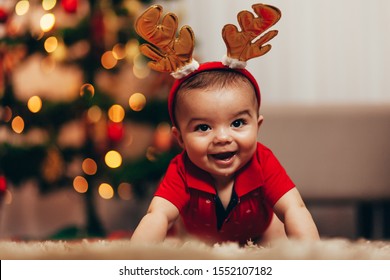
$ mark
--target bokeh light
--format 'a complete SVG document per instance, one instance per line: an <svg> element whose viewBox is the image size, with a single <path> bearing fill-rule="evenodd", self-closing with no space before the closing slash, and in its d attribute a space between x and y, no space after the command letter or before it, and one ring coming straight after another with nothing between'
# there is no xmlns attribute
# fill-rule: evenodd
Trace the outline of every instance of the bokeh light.
<svg viewBox="0 0 390 280"><path fill-rule="evenodd" d="M97 170L97 166L96 162L92 159L90 158L86 158L82 163L82 170L88 175L92 175L96 174Z"/></svg>
<svg viewBox="0 0 390 280"><path fill-rule="evenodd" d="M52 9L54 8L56 4L56 0L42 0L42 5L43 9L47 11Z"/></svg>
<svg viewBox="0 0 390 280"><path fill-rule="evenodd" d="M16 116L12 121L11 126L14 132L18 133L19 134L23 132L25 124L23 119L19 116Z"/></svg>
<svg viewBox="0 0 390 280"><path fill-rule="evenodd" d="M41 17L40 24L41 30L44 32L50 31L54 26L55 22L55 18L54 14L50 13L47 13Z"/></svg>
<svg viewBox="0 0 390 280"><path fill-rule="evenodd" d="M116 150L112 150L108 152L107 152L105 156L105 162L108 167L113 168L118 168L122 163L122 157L119 152L115 151Z"/></svg>
<svg viewBox="0 0 390 280"><path fill-rule="evenodd" d="M58 41L56 37L52 36L51 36L47 38L44 43L44 47L47 52L50 53L54 52L57 49L58 45Z"/></svg>
<svg viewBox="0 0 390 280"><path fill-rule="evenodd" d="M120 60L126 57L126 49L125 45L118 43L113 48L112 53L115 59Z"/></svg>
<svg viewBox="0 0 390 280"><path fill-rule="evenodd" d="M140 111L145 107L146 103L146 97L141 93L135 93L131 95L129 99L129 104L130 108L134 111Z"/></svg>
<svg viewBox="0 0 390 280"><path fill-rule="evenodd" d="M114 194L114 190L113 190L112 186L106 183L103 183L99 186L98 191L99 195L103 198L105 199L109 199L113 198Z"/></svg>
<svg viewBox="0 0 390 280"><path fill-rule="evenodd" d="M101 62L102 66L106 69L111 69L115 67L117 63L117 60L113 54L113 52L111 51L107 51L102 55L101 60Z"/></svg>
<svg viewBox="0 0 390 280"><path fill-rule="evenodd" d="M20 16L24 15L29 11L30 5L29 1L25 0L22 0L17 3L15 7L15 13Z"/></svg>
<svg viewBox="0 0 390 280"><path fill-rule="evenodd" d="M95 89L93 85L89 83L86 83L82 85L80 89L80 96L82 97L86 96L84 97L93 97L95 93Z"/></svg>
<svg viewBox="0 0 390 280"><path fill-rule="evenodd" d="M150 69L147 65L147 62L143 56L144 55L139 54L135 56L133 60L133 74L139 79L144 79L149 76L151 70Z"/></svg>
<svg viewBox="0 0 390 280"><path fill-rule="evenodd" d="M128 59L133 62L134 58L138 55L140 54L139 47L139 41L135 39L133 39L128 41L125 48L126 48L126 52L127 58Z"/></svg>
<svg viewBox="0 0 390 280"><path fill-rule="evenodd" d="M87 116L88 120L92 123L96 123L101 119L102 115L102 110L97 105L93 105L95 106L90 107L87 112Z"/></svg>
<svg viewBox="0 0 390 280"><path fill-rule="evenodd" d="M86 179L84 177L80 176L76 176L73 181L73 186L76 191L80 193L84 193L87 192L88 188L88 183Z"/></svg>
<svg viewBox="0 0 390 280"><path fill-rule="evenodd" d="M32 113L36 113L40 111L42 107L42 101L40 97L38 96L34 96L30 97L27 103L27 106L28 108Z"/></svg>
<svg viewBox="0 0 390 280"><path fill-rule="evenodd" d="M111 106L108 111L108 115L109 119L113 122L118 123L123 121L125 115L125 111L123 107L120 105L116 104L112 106Z"/></svg>

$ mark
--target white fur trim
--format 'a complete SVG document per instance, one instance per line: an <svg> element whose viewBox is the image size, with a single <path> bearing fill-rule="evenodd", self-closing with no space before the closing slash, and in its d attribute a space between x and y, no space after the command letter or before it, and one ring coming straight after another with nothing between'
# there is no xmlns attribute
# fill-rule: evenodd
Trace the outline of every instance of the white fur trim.
<svg viewBox="0 0 390 280"><path fill-rule="evenodd" d="M228 57L227 55L224 55L223 59L222 57L222 62L225 66L229 66L229 68L238 69L242 69L246 67L247 65L246 61L241 61L237 59Z"/></svg>
<svg viewBox="0 0 390 280"><path fill-rule="evenodd" d="M171 73L172 76L176 79L180 79L195 71L199 68L199 63L194 59L192 59L192 61L184 66Z"/></svg>

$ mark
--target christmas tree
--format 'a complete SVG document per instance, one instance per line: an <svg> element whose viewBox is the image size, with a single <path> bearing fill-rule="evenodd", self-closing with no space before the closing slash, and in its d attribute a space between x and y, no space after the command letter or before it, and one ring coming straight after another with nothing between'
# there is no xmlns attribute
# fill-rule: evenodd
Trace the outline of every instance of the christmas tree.
<svg viewBox="0 0 390 280"><path fill-rule="evenodd" d="M172 80L169 75L151 72L146 65L145 59L139 52L138 47L141 42L133 27L135 19L150 1L128 0L20 0L0 2L0 177L3 194L6 186L8 195L12 195L12 189L21 186L27 180L36 180L42 193L52 192L62 188L71 188L85 196L88 220L86 230L87 235L100 236L105 234L93 205L93 196L97 192L102 199L128 199L132 196L140 197L144 196L150 183L158 181L163 174L169 161L177 152L177 147L172 144L166 98Z"/></svg>

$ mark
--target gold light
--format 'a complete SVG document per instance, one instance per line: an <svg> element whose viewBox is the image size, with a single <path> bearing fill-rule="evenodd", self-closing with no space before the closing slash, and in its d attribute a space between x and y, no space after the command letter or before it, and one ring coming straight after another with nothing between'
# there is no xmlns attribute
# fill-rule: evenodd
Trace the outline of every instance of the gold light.
<svg viewBox="0 0 390 280"><path fill-rule="evenodd" d="M99 186L98 191L100 196L105 199L111 199L114 195L114 191L111 185L110 185L106 183L103 183Z"/></svg>
<svg viewBox="0 0 390 280"><path fill-rule="evenodd" d="M151 70L147 65L145 58L140 54L139 54L135 56L133 60L133 74L139 79L143 79L149 76Z"/></svg>
<svg viewBox="0 0 390 280"><path fill-rule="evenodd" d="M117 44L113 47L113 49L112 53L115 59L119 60L125 58L126 54L126 50L124 45L119 43Z"/></svg>
<svg viewBox="0 0 390 280"><path fill-rule="evenodd" d="M44 43L44 47L47 52L50 53L54 52L57 49L58 45L58 41L56 37L52 36L48 38L47 38Z"/></svg>
<svg viewBox="0 0 390 280"><path fill-rule="evenodd" d="M105 156L105 162L108 167L113 168L118 168L122 163L122 157L119 152L115 151L116 150L112 150L108 152L107 153Z"/></svg>
<svg viewBox="0 0 390 280"><path fill-rule="evenodd" d="M96 162L92 159L91 158L87 158L83 161L82 166L82 170L88 175L92 175L96 174L97 170L97 166Z"/></svg>
<svg viewBox="0 0 390 280"><path fill-rule="evenodd" d="M88 83L85 83L85 84L81 86L80 91L80 95L81 97L85 96L89 97L93 97L95 93L95 90L93 85Z"/></svg>
<svg viewBox="0 0 390 280"><path fill-rule="evenodd" d="M95 123L96 123L101 119L102 113L101 109L96 105L95 105L90 108L89 108L87 112L87 116L90 122Z"/></svg>
<svg viewBox="0 0 390 280"><path fill-rule="evenodd" d="M52 9L54 8L56 4L56 0L42 0L42 5L43 9L47 11Z"/></svg>
<svg viewBox="0 0 390 280"><path fill-rule="evenodd" d="M22 0L17 3L15 7L15 13L19 16L25 15L28 11L30 6L29 1L25 0Z"/></svg>
<svg viewBox="0 0 390 280"><path fill-rule="evenodd" d="M28 109L33 113L36 113L40 111L42 107L42 102L40 97L38 96L31 96L33 97L29 98L27 105Z"/></svg>
<svg viewBox="0 0 390 280"><path fill-rule="evenodd" d="M73 186L76 191L80 193L84 193L87 192L88 188L88 183L86 179L84 177L80 176L76 176L73 181Z"/></svg>
<svg viewBox="0 0 390 280"><path fill-rule="evenodd" d="M126 50L127 58L132 61L133 61L136 56L140 54L139 47L139 41L135 39L131 39L133 40L129 40L126 45Z"/></svg>
<svg viewBox="0 0 390 280"><path fill-rule="evenodd" d="M101 62L102 66L106 69L111 69L115 67L117 63L117 60L113 54L113 52L111 51L107 51L102 55L101 60Z"/></svg>
<svg viewBox="0 0 390 280"><path fill-rule="evenodd" d="M55 18L54 14L50 13L47 13L41 17L40 24L41 30L44 32L50 31L53 27L55 23Z"/></svg>
<svg viewBox="0 0 390 280"><path fill-rule="evenodd" d="M24 121L20 116L16 116L12 121L11 126L14 131L15 132L19 134L23 132L24 128Z"/></svg>
<svg viewBox="0 0 390 280"><path fill-rule="evenodd" d="M129 99L129 104L130 108L134 111L141 111L144 107L146 104L146 97L141 93L135 93L131 95Z"/></svg>
<svg viewBox="0 0 390 280"><path fill-rule="evenodd" d="M123 107L120 105L116 104L112 106L111 106L108 111L108 115L109 119L113 122L118 123L122 121L123 121L125 115L125 111Z"/></svg>

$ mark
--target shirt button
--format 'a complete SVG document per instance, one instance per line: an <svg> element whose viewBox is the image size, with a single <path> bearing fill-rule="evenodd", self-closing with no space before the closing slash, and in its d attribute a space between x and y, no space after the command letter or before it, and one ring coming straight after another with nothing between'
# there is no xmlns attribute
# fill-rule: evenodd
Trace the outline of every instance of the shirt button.
<svg viewBox="0 0 390 280"><path fill-rule="evenodd" d="M206 204L210 204L211 202L212 201L208 199L204 202L206 202Z"/></svg>

